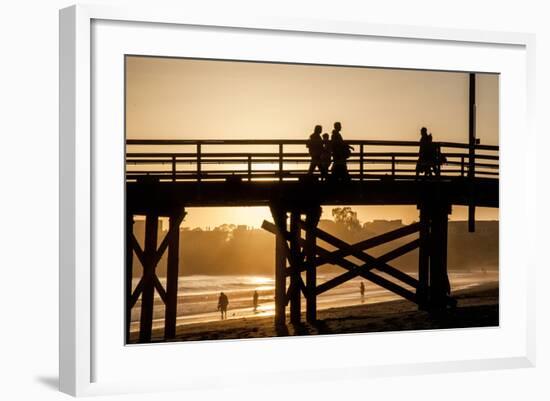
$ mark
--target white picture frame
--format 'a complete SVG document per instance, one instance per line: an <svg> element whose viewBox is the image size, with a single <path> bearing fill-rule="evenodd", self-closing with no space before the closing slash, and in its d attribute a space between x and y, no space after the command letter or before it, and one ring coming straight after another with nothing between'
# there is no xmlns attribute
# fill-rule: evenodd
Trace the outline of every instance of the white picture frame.
<svg viewBox="0 0 550 401"><path fill-rule="evenodd" d="M484 70L475 69L479 60L465 60L458 70L497 72L506 77L501 97L508 96L515 89L520 97L501 106L502 119L501 178L502 226L501 255L512 265L521 253L532 255L533 234L518 236L514 231L534 233L535 209L527 207L526 198L535 194L535 180L525 172L534 168L535 161L526 156L536 147L531 114L534 109L534 36L529 34L441 29L421 27L376 25L363 22L283 19L264 17L236 19L149 8L115 8L100 6L79 5L60 10L60 390L73 395L85 395L178 389L194 389L245 384L234 377L220 378L200 368L188 370L183 380L176 375L151 375L149 380L132 377L122 365L148 359L151 371L155 358L171 358L174 354L187 355L191 361L200 353L217 352L229 357L241 356L242 360L236 370L266 385L276 380L322 380L353 377L357 379L378 376L534 366L535 356L534 323L534 281L529 272L534 270L534 259L520 259L521 273L504 268L501 283L502 313L501 327L496 329L462 330L458 341L491 341L497 345L489 352L473 351L461 358L446 355L419 360L413 354L398 358L381 355L370 362L343 355L334 348L339 340L337 335L318 340L306 338L211 342L203 344L170 344L124 348L123 339L116 343L117 330L107 335L96 327L106 327L102 319L117 319L116 314L107 318L94 298L95 291L100 291L116 305L118 299L110 299L117 286L103 287L102 277L93 270L102 259L97 247L97 230L103 226L98 220L103 212L96 196L105 192L102 185L116 185L117 173L108 184L99 177L108 169L120 169L117 159L124 136L94 138L103 116L91 99L100 96L92 81L103 64L94 59L105 43L104 39L93 42L94 24L105 22L109 27L98 34L111 36L113 56L119 58L116 47L124 35L121 31L134 29L133 34L146 27L155 27L160 36L150 35L147 54L153 52L159 38L171 33L163 30L189 27L209 29L216 35L228 35L233 32L272 34L276 44L278 34L353 40L366 39L436 45L442 51L448 46L454 46L453 51L484 53L488 48L505 53L500 60L488 61ZM314 352L319 346L326 347L325 363L313 358L288 370L282 368L276 358L283 348L290 352ZM453 339L453 333L431 331L418 333L388 333L368 337L372 342L381 341L385 335L399 342L406 338L434 344ZM273 361L273 366L246 368L247 355L256 354L268 344L273 352L264 357ZM396 61L372 61L388 67L448 69L449 60L423 65L418 61L405 65ZM117 127L123 117L120 98L116 97L109 106ZM360 335L345 338L348 347L355 346L366 338ZM107 364L120 373L118 377L101 371ZM511 136L511 132L518 129L526 133L520 140ZM116 352L110 353L105 343L119 344ZM97 154L102 155L103 173L98 171ZM165 45L158 53L168 55L170 45ZM124 219L119 219L120 227L111 234L116 236L122 229ZM512 296L522 298L510 308ZM507 167L512 159L517 160L514 169ZM497 66L504 60L511 61L501 69ZM109 79L120 79L121 70ZM520 184L523 191L513 190ZM513 334L499 336L508 330ZM114 149L107 145L114 140ZM263 57L270 57L268 50Z"/></svg>

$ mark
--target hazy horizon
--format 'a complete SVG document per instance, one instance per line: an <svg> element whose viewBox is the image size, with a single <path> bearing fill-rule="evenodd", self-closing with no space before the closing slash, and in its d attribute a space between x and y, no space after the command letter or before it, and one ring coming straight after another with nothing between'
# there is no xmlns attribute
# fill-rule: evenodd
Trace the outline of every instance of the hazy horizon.
<svg viewBox="0 0 550 401"><path fill-rule="evenodd" d="M242 212L249 214L248 209L258 209L264 207L192 207L186 209L189 213L180 225L181 228L190 229L200 229L204 230L211 229L225 225L244 225L250 228L257 229L261 229L262 220L255 224L243 224L238 212L234 218L229 217L225 222L221 220L227 209L233 210L236 209L246 209ZM396 217L381 218L375 217L368 220L362 218L366 215L372 215L368 210L371 206L359 206L351 208L358 213L358 219L362 224L380 221L391 221L400 220L405 224L409 224L414 221L418 221L418 215L412 216L412 219L403 218L398 211L392 213ZM211 221L220 224L205 224L199 225L195 224L199 218L189 218L202 210L204 208L208 212L216 211ZM450 217L450 221L455 222L467 222L467 206L460 206L460 212L455 211ZM476 221L499 221L497 213L496 218L491 218L491 213L484 213L482 220L476 215ZM324 212L320 220L325 220L334 221L330 213ZM168 230L168 218L159 217L163 222L163 230ZM145 219L145 216L137 215L133 217L136 221ZM210 221L202 216L200 221L206 222ZM477 208L479 211L484 211L489 208ZM273 221L269 215L267 220ZM266 207L265 213L270 213ZM416 210L416 206L411 207ZM223 216L217 216L218 213ZM392 206L385 206L389 208Z"/></svg>

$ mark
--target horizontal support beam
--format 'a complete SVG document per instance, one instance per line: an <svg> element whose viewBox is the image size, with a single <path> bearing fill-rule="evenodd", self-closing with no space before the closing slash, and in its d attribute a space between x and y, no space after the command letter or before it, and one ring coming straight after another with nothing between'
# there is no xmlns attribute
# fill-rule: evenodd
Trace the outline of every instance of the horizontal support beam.
<svg viewBox="0 0 550 401"><path fill-rule="evenodd" d="M494 179L476 179L474 193L467 192L468 178L445 179L438 182L428 179L415 182L414 178L403 179L398 177L376 180L365 176L363 183L355 180L345 184L320 183L312 185L290 178L275 182L258 181L254 182L226 182L225 180L217 182L170 182L149 184L134 182L127 183L127 209L136 215L143 215L153 211L162 216L170 216L175 208L183 206L190 207L215 206L268 206L273 202L283 199L288 205L302 205L312 202L321 205L417 205L422 194L428 195L439 185L444 196L451 205L468 205L472 196L476 207L499 207L499 181Z"/></svg>

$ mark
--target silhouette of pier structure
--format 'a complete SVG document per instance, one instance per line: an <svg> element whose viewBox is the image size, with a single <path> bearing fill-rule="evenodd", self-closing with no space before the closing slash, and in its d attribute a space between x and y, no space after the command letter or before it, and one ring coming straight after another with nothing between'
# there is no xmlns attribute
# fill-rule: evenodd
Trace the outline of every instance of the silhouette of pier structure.
<svg viewBox="0 0 550 401"><path fill-rule="evenodd" d="M433 177L415 176L419 142L405 141L352 140L345 141L355 148L347 162L349 181L321 181L318 172L308 176L310 157L306 150L306 140L127 140L126 169L127 230L126 251L126 334L129 341L131 310L141 298L139 342L151 341L155 291L165 305L164 335L166 339L175 338L176 331L179 267L179 228L188 207L229 206L267 206L271 210L273 222L264 221L262 227L275 235L275 324L286 324L286 306L290 308L290 323L297 324L301 319L301 297L306 298L306 321L317 322L317 296L355 277L362 277L430 311L440 311L453 306L447 270L447 231L448 217L454 205L468 206L471 231L473 227L475 207L499 207L499 146L442 142L436 144L447 160ZM351 245L318 228L322 205L416 205L419 212L418 222ZM390 262L415 249L419 249L418 276L414 277L391 266ZM345 269L342 274L324 283L317 283L316 267L330 263ZM375 257L368 253L370 249L412 235L417 237L380 256ZM145 237L143 247L137 242L132 226L136 215L145 216ZM167 274L165 287L155 273L156 265L167 252ZM142 275L136 287L132 286L132 267L134 254L142 265ZM169 230L163 239L158 239L158 226L160 217L169 219ZM328 250L322 243L328 244L336 250Z"/></svg>

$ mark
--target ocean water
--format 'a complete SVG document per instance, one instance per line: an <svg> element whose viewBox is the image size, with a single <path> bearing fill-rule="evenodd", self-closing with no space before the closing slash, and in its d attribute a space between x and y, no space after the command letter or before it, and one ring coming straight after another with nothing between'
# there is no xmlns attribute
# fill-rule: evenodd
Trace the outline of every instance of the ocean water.
<svg viewBox="0 0 550 401"><path fill-rule="evenodd" d="M177 317L177 325L214 321L220 319L220 314L217 310L218 296L222 290L228 297L229 301L227 317L230 319L259 316L269 316L274 314L274 277L245 275L215 276L194 275L179 277L179 283ZM317 299L318 309L326 309L330 308L383 302L402 298L362 278L355 278L318 296ZM463 289L485 283L498 281L498 271L490 271L474 272L449 272L452 291ZM156 292L155 300L153 328L163 327L165 309L161 299ZM131 314L131 331L139 330L140 307L141 303L139 299ZM327 281L339 274L317 274L317 284ZM255 290L259 292L259 306L256 312L253 310L252 297ZM365 284L365 295L363 299L360 294L360 282ZM161 283L165 286L165 278L160 278ZM140 279L134 279L134 288L137 284ZM301 309L305 312L305 300Z"/></svg>

